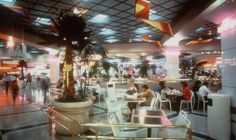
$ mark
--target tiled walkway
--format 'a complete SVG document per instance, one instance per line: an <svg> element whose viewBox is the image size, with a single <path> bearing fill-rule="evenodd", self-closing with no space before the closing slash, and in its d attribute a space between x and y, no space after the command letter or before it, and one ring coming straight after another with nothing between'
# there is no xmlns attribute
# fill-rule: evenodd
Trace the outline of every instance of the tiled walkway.
<svg viewBox="0 0 236 140"><path fill-rule="evenodd" d="M71 139L70 137L60 136L57 135L49 138L48 131L48 119L46 115L46 107L42 104L43 99L42 95L38 92L33 92L31 98L32 99L30 102L20 96L18 97L15 106L12 100L11 93L7 97L4 91L0 91L0 131L1 137L0 135L0 140L67 140ZM206 117L200 114L200 115L196 112L188 115L191 122L191 126L193 130L193 139L196 140L209 139L207 136L207 121ZM106 123L107 113L106 115L107 110L106 106L104 102L95 103L93 107L93 112L90 117L90 122L101 122ZM112 134L111 128L105 128L101 129L100 133L110 135ZM177 112L172 112L165 110L166 114L174 121Z"/></svg>

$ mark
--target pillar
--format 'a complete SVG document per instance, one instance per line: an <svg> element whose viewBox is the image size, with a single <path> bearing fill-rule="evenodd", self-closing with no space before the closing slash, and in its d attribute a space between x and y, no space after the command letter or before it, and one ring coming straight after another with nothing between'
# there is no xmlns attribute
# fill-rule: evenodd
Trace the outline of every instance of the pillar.
<svg viewBox="0 0 236 140"><path fill-rule="evenodd" d="M166 61L165 67L167 71L167 78L178 78L180 77L179 70L179 52L167 52L165 53Z"/></svg>
<svg viewBox="0 0 236 140"><path fill-rule="evenodd" d="M50 82L53 84L56 84L58 81L60 77L59 78L60 74L59 76L60 72L60 66L59 59L57 58L50 58L49 61L49 65L50 69L49 67Z"/></svg>
<svg viewBox="0 0 236 140"><path fill-rule="evenodd" d="M231 125L232 131L231 131L234 136L236 136L236 85L235 81L236 77L236 26L231 29L225 31L221 33L221 41L222 59L222 93L230 96L231 104Z"/></svg>

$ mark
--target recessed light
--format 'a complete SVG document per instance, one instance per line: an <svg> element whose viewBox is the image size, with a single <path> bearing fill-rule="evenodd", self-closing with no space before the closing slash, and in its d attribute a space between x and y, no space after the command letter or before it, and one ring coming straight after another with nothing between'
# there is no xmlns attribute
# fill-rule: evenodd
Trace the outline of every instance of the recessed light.
<svg viewBox="0 0 236 140"><path fill-rule="evenodd" d="M115 31L111 29L104 28L100 30L102 31L98 34L103 35L112 35L116 33Z"/></svg>
<svg viewBox="0 0 236 140"><path fill-rule="evenodd" d="M95 16L89 20L89 22L101 24L104 23L108 23L109 22L109 18L108 15L100 14L99 14Z"/></svg>
<svg viewBox="0 0 236 140"><path fill-rule="evenodd" d="M0 0L0 4L5 5L14 5L16 0Z"/></svg>
<svg viewBox="0 0 236 140"><path fill-rule="evenodd" d="M120 40L116 39L108 39L103 42L106 42L111 43L118 42Z"/></svg>
<svg viewBox="0 0 236 140"><path fill-rule="evenodd" d="M140 27L142 28L137 28L134 32L138 34L143 34L150 33L151 32L148 27Z"/></svg>
<svg viewBox="0 0 236 140"><path fill-rule="evenodd" d="M38 17L35 21L35 24L38 25L42 24L45 25L52 25L52 23L51 19L47 18L42 18Z"/></svg>

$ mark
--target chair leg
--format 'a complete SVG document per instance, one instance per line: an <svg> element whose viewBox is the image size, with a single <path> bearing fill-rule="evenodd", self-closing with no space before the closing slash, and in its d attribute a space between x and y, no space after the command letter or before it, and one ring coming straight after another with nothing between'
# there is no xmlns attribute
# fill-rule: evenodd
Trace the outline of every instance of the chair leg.
<svg viewBox="0 0 236 140"><path fill-rule="evenodd" d="M205 103L203 101L203 114L205 114Z"/></svg>
<svg viewBox="0 0 236 140"><path fill-rule="evenodd" d="M193 107L192 102L188 102L190 103L191 111L192 113L193 111Z"/></svg>
<svg viewBox="0 0 236 140"><path fill-rule="evenodd" d="M180 112L182 109L182 104L183 102L181 100L180 107Z"/></svg>
<svg viewBox="0 0 236 140"><path fill-rule="evenodd" d="M169 103L170 111L172 111L172 106L170 100Z"/></svg>
<svg viewBox="0 0 236 140"><path fill-rule="evenodd" d="M201 100L198 100L198 108L197 108L199 111L200 101Z"/></svg>

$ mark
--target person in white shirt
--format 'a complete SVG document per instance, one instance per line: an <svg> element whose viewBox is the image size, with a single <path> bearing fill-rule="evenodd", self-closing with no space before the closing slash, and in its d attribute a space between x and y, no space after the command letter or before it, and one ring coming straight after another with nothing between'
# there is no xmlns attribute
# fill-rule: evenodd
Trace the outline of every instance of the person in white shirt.
<svg viewBox="0 0 236 140"><path fill-rule="evenodd" d="M210 90L208 88L209 83L205 81L204 83L203 81L203 85L199 88L199 94L205 98L205 100L207 96L210 92Z"/></svg>

